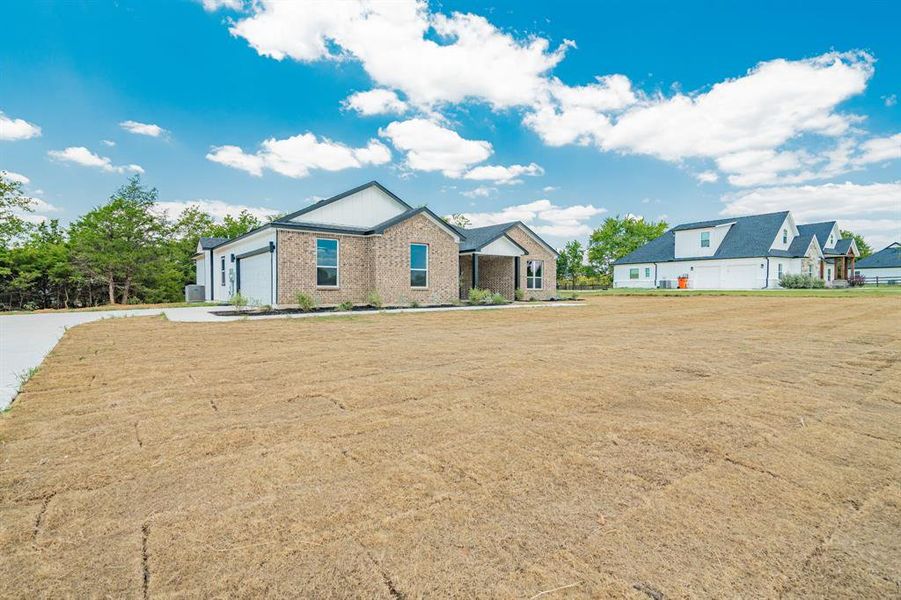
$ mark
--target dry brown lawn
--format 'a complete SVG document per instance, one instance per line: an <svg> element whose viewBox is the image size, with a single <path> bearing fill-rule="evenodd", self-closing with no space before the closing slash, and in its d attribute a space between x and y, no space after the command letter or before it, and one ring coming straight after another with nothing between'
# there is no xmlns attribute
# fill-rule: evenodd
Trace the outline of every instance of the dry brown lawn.
<svg viewBox="0 0 901 600"><path fill-rule="evenodd" d="M199 324L170 323L156 317L93 322L70 330L0 423L0 597L140 596L473 597L571 597L885 597L901 595L901 302L894 298L613 298L590 299L580 307Z"/></svg>

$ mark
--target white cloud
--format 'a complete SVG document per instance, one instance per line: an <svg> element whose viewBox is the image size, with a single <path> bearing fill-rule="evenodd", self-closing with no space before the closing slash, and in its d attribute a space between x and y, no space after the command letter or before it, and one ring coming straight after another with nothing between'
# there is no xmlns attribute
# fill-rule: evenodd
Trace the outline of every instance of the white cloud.
<svg viewBox="0 0 901 600"><path fill-rule="evenodd" d="M223 8L238 11L243 10L243 0L201 0L203 8L208 12L214 12Z"/></svg>
<svg viewBox="0 0 901 600"><path fill-rule="evenodd" d="M882 98L885 106L888 107L894 107L897 103L897 94L890 94L892 95L883 96Z"/></svg>
<svg viewBox="0 0 901 600"><path fill-rule="evenodd" d="M531 104L547 85L545 74L563 58L569 41L552 51L546 39L534 36L521 40L501 31L482 16L454 12L450 15L431 13L426 2L367 2L363 0L311 3L261 0L253 4L251 16L234 23L230 30L233 35L244 38L261 55L280 60L288 58L303 62L356 59L378 86L401 90L410 101L421 107L460 102L468 98L483 100L498 108Z"/></svg>
<svg viewBox="0 0 901 600"><path fill-rule="evenodd" d="M557 190L560 188L553 186L546 186L541 190L545 193L549 193Z"/></svg>
<svg viewBox="0 0 901 600"><path fill-rule="evenodd" d="M129 132L135 134L153 137L158 137L167 135L168 131L157 125L153 124L148 124L130 120L119 123L120 127Z"/></svg>
<svg viewBox="0 0 901 600"><path fill-rule="evenodd" d="M0 110L0 141L15 141L28 139L40 136L42 131L40 127L32 123L26 121L20 118L12 118L8 117Z"/></svg>
<svg viewBox="0 0 901 600"><path fill-rule="evenodd" d="M588 235L591 231L591 227L587 225L586 221L595 216L605 213L606 209L588 205L578 205L566 207L562 207L555 205L545 198L530 203L506 207L496 212L464 213L474 227L484 226L516 221L521 221L525 223L537 233L551 237L570 238Z"/></svg>
<svg viewBox="0 0 901 600"><path fill-rule="evenodd" d="M247 172L255 176L261 176L264 168L289 177L298 178L306 177L311 170L317 169L333 171L387 163L391 160L390 150L383 144L375 139L370 140L367 146L353 148L326 138L318 138L312 133L308 132L284 139L269 138L263 142L260 150L254 153L248 153L239 147L231 145L213 147L205 157L209 160Z"/></svg>
<svg viewBox="0 0 901 600"><path fill-rule="evenodd" d="M242 211L246 211L259 219L264 221L270 217L280 213L274 209L237 204L232 204L219 200L198 199L187 201L168 201L156 203L156 208L170 219L175 219L186 209L190 207L196 208L210 215L218 222L223 221L226 215L237 217Z"/></svg>
<svg viewBox="0 0 901 600"><path fill-rule="evenodd" d="M482 185L483 186L479 186L472 190L462 192L462 195L471 198L487 198L492 194L497 191L496 188Z"/></svg>
<svg viewBox="0 0 901 600"><path fill-rule="evenodd" d="M517 177L524 176L538 176L544 174L544 169L535 163L531 163L528 165L521 165L515 164L507 167L498 165L489 165L476 167L467 172L463 177L465 179L481 181L491 181L497 184L511 184L522 183Z"/></svg>
<svg viewBox="0 0 901 600"><path fill-rule="evenodd" d="M28 211L18 208L11 209L12 214L26 222L35 224L39 224L48 221L51 217L46 214L60 211L59 208L39 198L33 197L28 197L32 211Z"/></svg>
<svg viewBox="0 0 901 600"><path fill-rule="evenodd" d="M0 173L5 179L25 185L30 184L30 179L26 176L22 174L10 171L0 171Z"/></svg>
<svg viewBox="0 0 901 600"><path fill-rule="evenodd" d="M714 171L704 171L699 173L695 176L699 183L712 183L718 181L719 175Z"/></svg>
<svg viewBox="0 0 901 600"><path fill-rule="evenodd" d="M492 154L492 147L489 142L481 140L466 140L455 132L427 119L417 118L409 120L393 122L378 131L380 135L389 139L396 148L406 153L406 166L413 170L426 171L439 171L449 177L460 177L470 166L483 161Z"/></svg>
<svg viewBox="0 0 901 600"><path fill-rule="evenodd" d="M103 139L105 140L101 140L101 143L109 147L113 147L116 146L116 142L109 140Z"/></svg>
<svg viewBox="0 0 901 600"><path fill-rule="evenodd" d="M138 165L134 164L118 166L112 164L109 158L100 156L92 152L85 147L68 147L63 150L52 150L47 153L52 158L64 162L69 162L83 166L95 168L108 172L115 173L121 173L132 172L141 174L144 173L144 169Z"/></svg>
<svg viewBox="0 0 901 600"><path fill-rule="evenodd" d="M879 138L872 138L861 143L859 146L860 155L851 160L856 165L862 165L890 160L894 160L901 159L901 133L892 136Z"/></svg>
<svg viewBox="0 0 901 600"><path fill-rule="evenodd" d="M354 110L365 116L384 114L403 114L408 108L407 104L399 98L395 91L384 89L374 89L368 91L355 93L348 97L344 102L344 106L348 109Z"/></svg>

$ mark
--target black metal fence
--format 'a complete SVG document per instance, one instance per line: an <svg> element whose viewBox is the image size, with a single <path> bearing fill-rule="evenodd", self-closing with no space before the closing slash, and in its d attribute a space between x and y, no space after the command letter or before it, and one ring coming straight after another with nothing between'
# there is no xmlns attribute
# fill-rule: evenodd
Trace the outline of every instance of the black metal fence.
<svg viewBox="0 0 901 600"><path fill-rule="evenodd" d="M868 286L872 285L877 287L882 286L901 286L901 277L864 276L864 284Z"/></svg>

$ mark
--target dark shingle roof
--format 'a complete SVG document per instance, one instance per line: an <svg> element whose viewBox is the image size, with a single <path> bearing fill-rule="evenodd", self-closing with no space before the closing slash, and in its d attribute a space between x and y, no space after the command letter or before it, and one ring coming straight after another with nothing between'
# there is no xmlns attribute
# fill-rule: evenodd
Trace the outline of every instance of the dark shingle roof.
<svg viewBox="0 0 901 600"><path fill-rule="evenodd" d="M700 260L742 258L773 256L780 255L771 252L770 248L787 216L788 210L775 213L731 218L691 223L679 225L669 230L661 236L616 261L615 264L629 264L653 262L668 262L680 260ZM675 259L674 254L675 231L711 227L729 223L733 223L725 237L714 255L707 257L690 257Z"/></svg>
<svg viewBox="0 0 901 600"><path fill-rule="evenodd" d="M849 250L853 241L853 238L845 238L837 241L834 248L836 254L846 255Z"/></svg>
<svg viewBox="0 0 901 600"><path fill-rule="evenodd" d="M322 224L295 222L286 217L272 222L278 228L353 234L360 235L370 235L383 233L387 229L416 215L423 213L432 217L437 221L446 226L447 230L458 235L462 238L463 236L459 229L449 224L429 209L425 206L414 209L409 209L381 223L371 227L359 227L337 226Z"/></svg>
<svg viewBox="0 0 901 600"><path fill-rule="evenodd" d="M820 246L824 251L827 247L828 237L836 224L835 220L826 222L798 225L798 232L803 235L811 234L815 235Z"/></svg>
<svg viewBox="0 0 901 600"><path fill-rule="evenodd" d="M228 238L218 237L199 237L199 243L202 250L208 250L213 248L223 243L228 240Z"/></svg>
<svg viewBox="0 0 901 600"><path fill-rule="evenodd" d="M478 250L505 234L507 230L518 224L515 222L506 223L482 227L472 228L466 228L456 227L466 238L460 242L460 252L474 251Z"/></svg>
<svg viewBox="0 0 901 600"><path fill-rule="evenodd" d="M856 269L869 268L894 268L901 267L901 243L896 242L862 260L856 261Z"/></svg>

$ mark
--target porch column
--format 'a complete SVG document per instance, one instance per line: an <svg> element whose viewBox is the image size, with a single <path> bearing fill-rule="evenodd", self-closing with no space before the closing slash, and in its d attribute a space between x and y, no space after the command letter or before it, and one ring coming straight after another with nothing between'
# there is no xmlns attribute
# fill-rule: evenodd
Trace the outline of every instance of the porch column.
<svg viewBox="0 0 901 600"><path fill-rule="evenodd" d="M514 291L520 289L520 257L516 256L514 259Z"/></svg>
<svg viewBox="0 0 901 600"><path fill-rule="evenodd" d="M479 288L478 281L478 261L479 257L477 253L473 253L472 258L472 288Z"/></svg>
<svg viewBox="0 0 901 600"><path fill-rule="evenodd" d="M850 271L850 275L852 279L854 277L855 269L855 258L852 254L851 260Z"/></svg>

